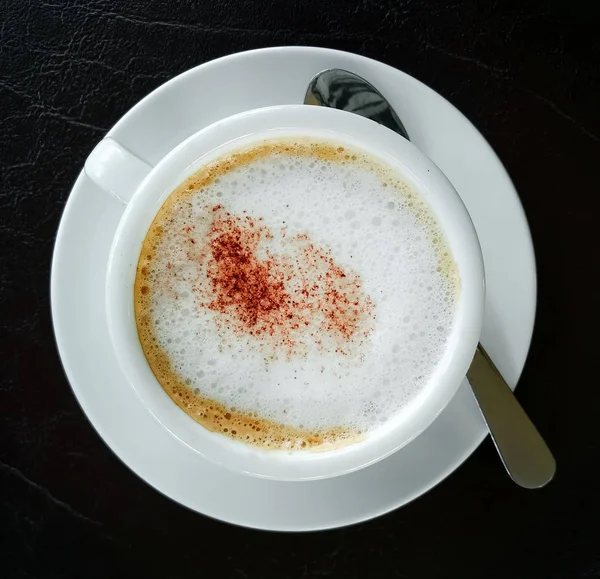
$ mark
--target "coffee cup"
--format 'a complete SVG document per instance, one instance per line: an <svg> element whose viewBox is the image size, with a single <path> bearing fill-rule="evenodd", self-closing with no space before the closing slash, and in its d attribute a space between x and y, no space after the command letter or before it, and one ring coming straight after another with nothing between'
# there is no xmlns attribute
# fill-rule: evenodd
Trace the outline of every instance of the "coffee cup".
<svg viewBox="0 0 600 579"><path fill-rule="evenodd" d="M109 137L98 145L86 162L86 174L126 207L116 232L110 254L106 282L106 319L115 354L124 375L144 406L169 433L204 458L236 472L280 480L309 480L335 476L354 471L380 460L407 444L428 427L449 402L462 382L475 352L481 330L484 302L484 276L482 255L476 233L468 213L455 189L435 164L413 145L388 129L362 117L338 110L300 105L287 105L254 110L232 116L207 127L187 139L151 167ZM140 340L136 318L135 287L142 248L159 211L174 190L198 171L237 151L254 149L262 143L295 142L335 143L338 150L360 151L393 169L430 209L443 233L458 280L452 321L439 358L416 394L393 415L371 430L359 429L358 434L311 448L267 448L209 430L193 419L176 404L159 381ZM378 326L378 300L374 297L367 312L373 325L364 334L370 356L376 356L378 343L369 332ZM288 349L277 363L284 366L298 352ZM346 361L351 375L361 362ZM214 214L220 214L221 204L214 204ZM362 343L356 346L359 359L363 348ZM340 220L345 212L340 208Z"/></svg>

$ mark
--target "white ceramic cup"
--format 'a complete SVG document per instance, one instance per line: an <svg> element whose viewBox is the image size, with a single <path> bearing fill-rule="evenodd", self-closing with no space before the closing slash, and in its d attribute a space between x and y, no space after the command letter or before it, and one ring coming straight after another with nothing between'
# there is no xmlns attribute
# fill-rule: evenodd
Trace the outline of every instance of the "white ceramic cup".
<svg viewBox="0 0 600 579"><path fill-rule="evenodd" d="M436 165L413 145L387 128L354 114L317 106L289 105L253 110L230 117L209 126L188 138L152 167L130 153L111 138L104 139L91 154L85 165L86 174L105 190L127 205L115 235L110 255L106 284L106 315L110 336L122 371L143 404L167 431L205 458L235 471L280 480L305 480L330 477L353 471L378 461L408 443L431 424L457 391L471 362L480 336L484 304L484 274L481 250L471 219L457 192ZM461 289L455 321L444 355L426 386L398 415L360 441L341 448L323 452L307 450L294 451L264 450L209 431L197 423L174 403L159 384L147 363L138 338L134 312L134 285L137 263L144 238L155 216L169 194L186 178L215 157L264 138L291 135L328 139L361 149L397 168L399 172L427 201L445 233L461 279Z"/></svg>

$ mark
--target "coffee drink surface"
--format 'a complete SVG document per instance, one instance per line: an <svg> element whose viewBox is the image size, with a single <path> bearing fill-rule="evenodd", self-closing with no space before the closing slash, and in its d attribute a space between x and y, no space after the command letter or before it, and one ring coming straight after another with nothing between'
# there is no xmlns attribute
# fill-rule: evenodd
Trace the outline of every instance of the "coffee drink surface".
<svg viewBox="0 0 600 579"><path fill-rule="evenodd" d="M397 170L366 153L332 141L299 138L262 141L219 158L206 165L172 192L158 213L145 238L137 267L134 293L136 322L141 345L150 367L164 390L188 415L208 429L254 445L276 449L335 448L358 440L395 418L422 391L443 356L453 324L460 287L457 270L438 222L421 195L408 185Z"/></svg>

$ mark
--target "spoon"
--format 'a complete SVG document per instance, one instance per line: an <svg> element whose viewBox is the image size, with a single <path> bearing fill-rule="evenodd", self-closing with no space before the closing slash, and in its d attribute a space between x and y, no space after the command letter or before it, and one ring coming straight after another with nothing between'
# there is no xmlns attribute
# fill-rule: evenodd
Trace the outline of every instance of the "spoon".
<svg viewBox="0 0 600 579"><path fill-rule="evenodd" d="M506 470L514 482L522 487L530 489L543 487L553 478L556 468L556 463L544 440L519 403L508 385L480 343L467 374L468 379L483 417ZM341 69L328 69L318 74L310 81L303 104L326 106L354 113L382 124L409 140L408 133L391 105L375 87L359 76Z"/></svg>

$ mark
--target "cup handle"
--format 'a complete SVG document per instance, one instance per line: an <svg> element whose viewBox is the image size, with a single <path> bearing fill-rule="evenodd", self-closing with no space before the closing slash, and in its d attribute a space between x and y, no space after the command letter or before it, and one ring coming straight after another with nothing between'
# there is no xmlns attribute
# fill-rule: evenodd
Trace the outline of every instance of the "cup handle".
<svg viewBox="0 0 600 579"><path fill-rule="evenodd" d="M127 205L140 184L149 173L153 167L133 154L111 137L107 137L100 141L86 160L84 170L87 176L102 189L114 197L123 205Z"/></svg>

